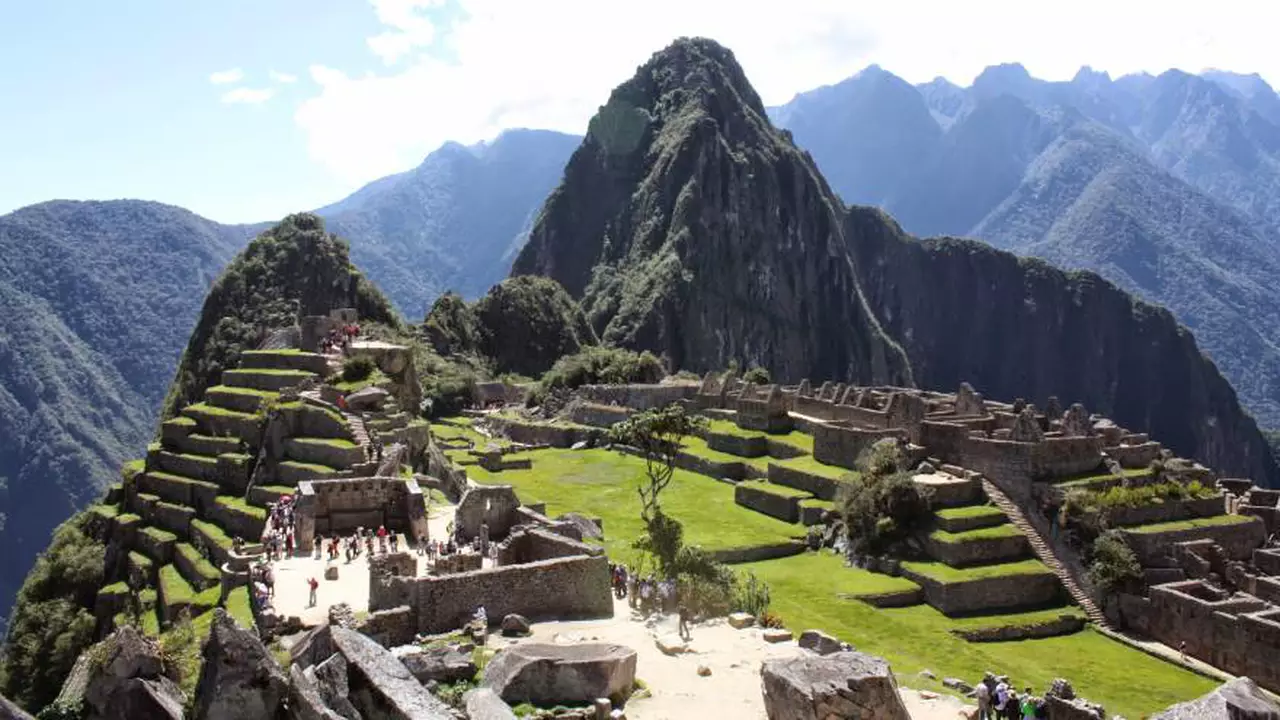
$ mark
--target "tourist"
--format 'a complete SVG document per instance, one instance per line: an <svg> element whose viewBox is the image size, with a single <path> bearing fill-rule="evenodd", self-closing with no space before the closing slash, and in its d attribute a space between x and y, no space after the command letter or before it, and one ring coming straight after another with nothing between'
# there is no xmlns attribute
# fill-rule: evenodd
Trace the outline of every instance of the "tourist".
<svg viewBox="0 0 1280 720"><path fill-rule="evenodd" d="M369 559L371 560L374 555L374 537L371 532L366 538L366 547Z"/></svg>
<svg viewBox="0 0 1280 720"><path fill-rule="evenodd" d="M396 533L391 533L389 537L390 551L394 553L398 552L398 537Z"/></svg>
<svg viewBox="0 0 1280 720"><path fill-rule="evenodd" d="M313 549L314 553L313 556L314 560L321 560L322 548L324 541L323 537L317 539L313 539Z"/></svg>
<svg viewBox="0 0 1280 720"><path fill-rule="evenodd" d="M1006 709L1009 699L1009 687L1002 677L996 685L994 696L994 706L996 713L996 717L1001 718L1006 717Z"/></svg>
<svg viewBox="0 0 1280 720"><path fill-rule="evenodd" d="M978 707L978 711L977 720L992 720L991 709L991 690L988 684L984 681L977 684L975 688L975 697Z"/></svg>
<svg viewBox="0 0 1280 720"><path fill-rule="evenodd" d="M627 586L626 591L629 606L634 610L637 606L637 577L632 573L628 573L626 579Z"/></svg>
<svg viewBox="0 0 1280 720"><path fill-rule="evenodd" d="M1021 712L1021 716L1022 720L1035 720L1036 712L1036 703L1030 687L1025 687L1022 695Z"/></svg>
<svg viewBox="0 0 1280 720"><path fill-rule="evenodd" d="M1180 659L1183 663L1187 661L1186 648L1186 644L1185 640L1181 640L1179 644Z"/></svg>
<svg viewBox="0 0 1280 720"><path fill-rule="evenodd" d="M294 538L292 531L286 533L285 538L285 558L293 558Z"/></svg>
<svg viewBox="0 0 1280 720"><path fill-rule="evenodd" d="M309 607L315 607L317 603L317 593L319 584L316 578L314 576L308 579L309 591Z"/></svg>
<svg viewBox="0 0 1280 720"><path fill-rule="evenodd" d="M650 608L650 602L653 591L652 577L648 577L641 581L640 586L640 608L643 613L648 613Z"/></svg>
<svg viewBox="0 0 1280 720"><path fill-rule="evenodd" d="M681 639L686 642L691 641L691 634L689 629L688 620L689 611L683 598L677 598L676 602L678 615L678 633Z"/></svg>
<svg viewBox="0 0 1280 720"><path fill-rule="evenodd" d="M274 596L274 576L271 568L269 565L264 568L263 575L263 581L266 586L269 598Z"/></svg>

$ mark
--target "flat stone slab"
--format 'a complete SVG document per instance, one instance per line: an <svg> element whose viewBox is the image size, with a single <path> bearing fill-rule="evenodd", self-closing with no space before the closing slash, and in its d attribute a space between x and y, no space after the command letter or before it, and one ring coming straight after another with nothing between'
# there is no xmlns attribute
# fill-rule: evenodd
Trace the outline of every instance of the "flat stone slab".
<svg viewBox="0 0 1280 720"><path fill-rule="evenodd" d="M661 652L667 655L677 655L689 651L688 644L676 634L665 634L655 638L655 644Z"/></svg>
<svg viewBox="0 0 1280 720"><path fill-rule="evenodd" d="M761 667L767 717L771 720L911 720L899 694L890 666L881 658L857 652L845 651L823 656L812 654L766 660Z"/></svg>
<svg viewBox="0 0 1280 720"><path fill-rule="evenodd" d="M541 706L570 705L591 705L600 697L623 699L630 693L635 681L637 652L623 645L592 643L566 646L542 643L521 643L500 651L486 666L483 686L493 689L507 704L516 705L526 702Z"/></svg>
<svg viewBox="0 0 1280 720"><path fill-rule="evenodd" d="M735 612L728 615L728 622L730 626L736 629L742 629L750 627L754 625L756 620L754 616L748 613L742 612Z"/></svg>
<svg viewBox="0 0 1280 720"><path fill-rule="evenodd" d="M762 638L767 642L774 643L786 642L793 639L793 633L789 630L781 628L769 628L762 631Z"/></svg>
<svg viewBox="0 0 1280 720"><path fill-rule="evenodd" d="M356 698L366 694L377 702L380 712L377 716L398 720L453 720L452 710L424 688L406 667L387 650L357 631L335 626L330 628L333 645L347 659L353 702L361 713L368 715L370 708L362 707Z"/></svg>

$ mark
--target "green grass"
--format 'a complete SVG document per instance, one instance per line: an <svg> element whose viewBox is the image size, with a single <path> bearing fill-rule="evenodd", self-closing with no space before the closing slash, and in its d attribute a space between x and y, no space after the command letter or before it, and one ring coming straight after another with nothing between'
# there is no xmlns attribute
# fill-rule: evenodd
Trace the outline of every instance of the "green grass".
<svg viewBox="0 0 1280 720"><path fill-rule="evenodd" d="M128 594L129 590L127 583L123 581L119 581L103 587L99 591L99 595L124 595Z"/></svg>
<svg viewBox="0 0 1280 720"><path fill-rule="evenodd" d="M337 468L330 467L326 465L314 463L307 463L291 460L279 463L279 467L288 467L303 470L308 470L322 474L330 474L338 472Z"/></svg>
<svg viewBox="0 0 1280 720"><path fill-rule="evenodd" d="M108 519L115 518L120 514L120 508L116 505L99 504L92 505L91 511L98 515Z"/></svg>
<svg viewBox="0 0 1280 720"><path fill-rule="evenodd" d="M163 425L170 425L184 427L195 427L197 424L195 420L189 417L183 416L178 416L165 421Z"/></svg>
<svg viewBox="0 0 1280 720"><path fill-rule="evenodd" d="M130 565L136 567L149 576L153 563L151 559L142 553L135 551L129 551L128 556Z"/></svg>
<svg viewBox="0 0 1280 720"><path fill-rule="evenodd" d="M335 389L344 394L349 394L365 388L387 382L389 379L382 371L375 368L373 372L363 380L347 381L338 380L337 382L330 383ZM339 373L338 378L342 378Z"/></svg>
<svg viewBox="0 0 1280 720"><path fill-rule="evenodd" d="M1000 539L1020 536L1023 534L1013 525L1005 522L1005 524L981 528L954 533L943 530L936 530L930 534L930 538L938 542L951 543L960 543L994 539Z"/></svg>
<svg viewBox="0 0 1280 720"><path fill-rule="evenodd" d="M257 519L266 521L266 509L248 504L242 497L226 496L219 496L215 499L217 504L234 512L251 516Z"/></svg>
<svg viewBox="0 0 1280 720"><path fill-rule="evenodd" d="M241 442L240 438L231 436L216 436L193 433L188 435L190 439L225 448L221 452L234 452L238 450Z"/></svg>
<svg viewBox="0 0 1280 720"><path fill-rule="evenodd" d="M173 533L157 527L151 526L141 528L141 532L159 543L172 542L177 540L177 536Z"/></svg>
<svg viewBox="0 0 1280 720"><path fill-rule="evenodd" d="M1071 609L950 620L928 605L882 610L841 596L893 591L877 583L906 581L843 567L840 559L830 554L809 554L739 566L750 570L771 586L772 608L795 631L811 628L824 630L864 651L887 658L898 676L918 683L916 672L928 668L939 677L958 677L975 683L986 670L1010 674L1019 687L1030 685L1041 691L1056 677L1069 677L1080 695L1105 705L1109 716L1119 713L1134 719L1208 692L1216 683L1151 657L1090 630L1055 638L995 643L970 643L950 634L950 629L981 627L996 624L1021 624Z"/></svg>
<svg viewBox="0 0 1280 720"><path fill-rule="evenodd" d="M1108 471L1084 473L1051 480L1053 485L1063 488L1086 486L1096 483L1121 478L1135 478L1149 475L1150 471L1146 468L1122 469L1120 474L1114 474Z"/></svg>
<svg viewBox="0 0 1280 720"><path fill-rule="evenodd" d="M773 495L790 498L809 498L812 496L808 492L777 484L772 483L762 480L746 481L740 483L741 486L762 491Z"/></svg>
<svg viewBox="0 0 1280 720"><path fill-rule="evenodd" d="M174 565L170 564L161 567L159 571L159 585L166 605L171 606L182 604L189 604L194 601L196 593Z"/></svg>
<svg viewBox="0 0 1280 720"><path fill-rule="evenodd" d="M935 516L941 519L948 520L994 517L998 516L1003 517L1004 513L998 508L992 505L972 505L966 506L942 509L935 511Z"/></svg>
<svg viewBox="0 0 1280 720"><path fill-rule="evenodd" d="M195 569L200 576L210 581L219 581L221 577L220 572L189 543L178 543L175 548Z"/></svg>
<svg viewBox="0 0 1280 720"><path fill-rule="evenodd" d="M1198 518L1127 527L1122 529L1127 532L1146 534L1186 530L1198 528L1236 525L1251 522L1253 518L1248 516L1226 514L1207 518Z"/></svg>
<svg viewBox="0 0 1280 720"><path fill-rule="evenodd" d="M238 376L261 375L296 378L300 381L315 376L315 374L307 371L290 369L248 368L239 368L225 371L224 374L228 374L234 377Z"/></svg>
<svg viewBox="0 0 1280 720"><path fill-rule="evenodd" d="M252 388L237 386L218 385L210 388L205 392L214 393L231 394L245 396L250 396L266 400L273 399L279 397L279 393L276 391L263 390ZM252 372L262 372L256 370Z"/></svg>
<svg viewBox="0 0 1280 720"><path fill-rule="evenodd" d="M854 474L855 472L841 467L824 464L818 461L811 455L804 455L793 458L781 460L771 459L769 463L776 464L781 466L803 471L818 476L833 479L841 479L848 475Z"/></svg>
<svg viewBox="0 0 1280 720"><path fill-rule="evenodd" d="M250 420L255 418L254 414L241 412L215 406L205 403L199 403L188 406L184 411L203 415Z"/></svg>
<svg viewBox="0 0 1280 720"><path fill-rule="evenodd" d="M240 464L246 464L253 458L247 453L233 452L219 454L218 458L225 459Z"/></svg>
<svg viewBox="0 0 1280 720"><path fill-rule="evenodd" d="M148 475L154 478L174 482L191 485L198 485L212 487L217 487L216 483L196 479L159 471L149 471Z"/></svg>
<svg viewBox="0 0 1280 720"><path fill-rule="evenodd" d="M766 437L772 441L784 443L802 450L807 453L812 454L813 450L813 437L797 430L786 433L765 433L760 431L744 430L731 421L717 418L708 418L708 430L714 433L732 435L742 437Z"/></svg>
<svg viewBox="0 0 1280 720"><path fill-rule="evenodd" d="M710 448L704 439L694 436L685 437L682 447L685 452L710 461L718 463L751 465L763 472L767 470L767 465L770 460L767 456L752 458L746 458Z"/></svg>
<svg viewBox="0 0 1280 720"><path fill-rule="evenodd" d="M1052 574L1048 567L1035 558L1014 562L963 568L954 568L940 562L902 562L903 567L914 572L942 583L951 584L997 577L1024 575Z"/></svg>
<svg viewBox="0 0 1280 720"><path fill-rule="evenodd" d="M605 547L615 560L631 561L636 555L630 544L643 533L637 488L644 474L644 462L641 458L601 449L580 450L544 449L535 452L533 468L526 470L506 470L499 473L490 473L477 466L468 466L465 471L476 482L488 484L512 484L523 503L546 502L551 516L571 511L602 518L607 529ZM795 526L734 504L732 486L695 473L677 469L672 482L662 495L663 510L683 523L686 543L714 550L781 543L797 535Z"/></svg>
<svg viewBox="0 0 1280 720"><path fill-rule="evenodd" d="M191 523L193 527L200 530L216 544L221 548L229 550L234 546L232 539L228 536L222 528L210 522L197 519L193 519Z"/></svg>
<svg viewBox="0 0 1280 720"><path fill-rule="evenodd" d="M227 612L243 627L250 629L254 628L254 620L251 608L248 588L244 585L231 590L228 594L225 605Z"/></svg>
<svg viewBox="0 0 1280 720"><path fill-rule="evenodd" d="M800 506L807 508L820 508L826 510L831 510L835 509L835 503L831 501L828 501L816 498L807 498L800 501Z"/></svg>
<svg viewBox="0 0 1280 720"><path fill-rule="evenodd" d="M293 437L293 441L303 444L328 446L343 449L354 449L359 446L355 442L345 439L335 438L297 437Z"/></svg>
<svg viewBox="0 0 1280 720"><path fill-rule="evenodd" d="M131 525L136 523L140 523L142 519L139 515L132 513L127 513L117 516L117 525L121 527Z"/></svg>
<svg viewBox="0 0 1280 720"><path fill-rule="evenodd" d="M283 349L249 350L241 351L241 355L250 355L263 356L284 355L302 356L313 357L323 357L316 353L307 352L297 348L281 348Z"/></svg>

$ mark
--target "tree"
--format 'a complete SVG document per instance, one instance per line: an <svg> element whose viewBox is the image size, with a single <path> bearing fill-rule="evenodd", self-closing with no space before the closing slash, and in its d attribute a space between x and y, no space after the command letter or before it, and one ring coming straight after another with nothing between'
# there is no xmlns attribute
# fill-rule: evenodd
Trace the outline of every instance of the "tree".
<svg viewBox="0 0 1280 720"><path fill-rule="evenodd" d="M756 365L752 365L743 375L743 381L749 384L766 385L771 382L771 377L768 370Z"/></svg>
<svg viewBox="0 0 1280 720"><path fill-rule="evenodd" d="M636 547L655 555L663 575L670 576L676 574L682 543L682 528L679 522L661 511L660 495L673 479L676 459L684 438L706 425L704 418L687 414L681 405L673 404L667 407L638 413L610 428L610 438L612 442L636 448L645 460L646 468L645 476L637 488L641 503L641 516L646 528L646 535L637 541Z"/></svg>
<svg viewBox="0 0 1280 720"><path fill-rule="evenodd" d="M1133 550L1127 544L1118 530L1110 530L1100 535L1093 543L1093 558L1088 570L1089 579L1104 599L1137 583L1142 578L1142 569Z"/></svg>
<svg viewBox="0 0 1280 720"><path fill-rule="evenodd" d="M839 501L852 553L862 555L876 555L890 550L909 536L911 531L929 515L930 496L913 481L911 472L906 469L906 460L895 439L880 440L862 453L857 462L859 473L848 480L841 488Z"/></svg>

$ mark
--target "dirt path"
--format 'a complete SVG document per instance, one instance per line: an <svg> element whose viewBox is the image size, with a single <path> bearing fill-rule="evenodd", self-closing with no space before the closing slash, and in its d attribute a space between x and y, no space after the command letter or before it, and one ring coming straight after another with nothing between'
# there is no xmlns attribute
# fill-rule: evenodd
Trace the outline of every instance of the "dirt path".
<svg viewBox="0 0 1280 720"><path fill-rule="evenodd" d="M672 656L663 654L654 643L657 636L676 633L676 620L672 617L646 621L632 613L624 601L617 601L614 618L594 621L537 623L532 626L532 638L537 641L570 644L580 642L607 642L629 646L637 651L637 676L648 688L649 696L634 699L625 707L629 720L671 720L718 717L746 720L764 720L765 716L759 668L766 659L793 656L804 651L793 641L775 644L764 642L759 629L734 630L723 620L693 626L689 653ZM962 705L958 699L944 696L926 700L917 691L903 688L901 694L914 720L957 720ZM504 647L507 641L495 635L491 640L495 647ZM697 669L703 665L711 671L709 676L700 676Z"/></svg>

